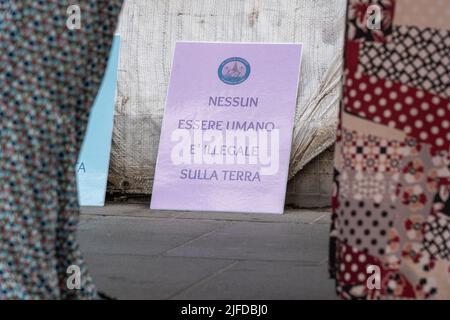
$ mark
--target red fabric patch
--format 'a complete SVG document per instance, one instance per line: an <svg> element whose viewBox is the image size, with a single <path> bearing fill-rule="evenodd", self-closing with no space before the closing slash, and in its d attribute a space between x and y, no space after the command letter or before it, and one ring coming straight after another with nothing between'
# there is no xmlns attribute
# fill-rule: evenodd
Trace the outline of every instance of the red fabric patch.
<svg viewBox="0 0 450 320"><path fill-rule="evenodd" d="M349 71L350 74L354 74L356 72L358 64L359 57L360 43L359 41L348 41L346 42L345 55L345 59L346 67Z"/></svg>
<svg viewBox="0 0 450 320"><path fill-rule="evenodd" d="M364 75L357 76L353 73L349 73L346 78L344 93L344 105L345 111L371 121L404 131L408 136L413 137L419 141L431 145L431 152L435 154L440 151L447 151L450 147L450 100L424 91L403 85L387 80L379 79L373 76L369 77Z"/></svg>
<svg viewBox="0 0 450 320"><path fill-rule="evenodd" d="M361 286L364 288L364 292L368 298L375 298L380 295L387 296L409 298L416 298L413 287L406 277L397 270L391 269L386 269L380 260L351 246L342 243L338 248L338 255L339 267L336 271L336 278L340 286L344 287L350 284L352 287ZM369 264L380 268L381 277L380 285L380 289L369 289L367 284L368 278L374 274L366 271Z"/></svg>

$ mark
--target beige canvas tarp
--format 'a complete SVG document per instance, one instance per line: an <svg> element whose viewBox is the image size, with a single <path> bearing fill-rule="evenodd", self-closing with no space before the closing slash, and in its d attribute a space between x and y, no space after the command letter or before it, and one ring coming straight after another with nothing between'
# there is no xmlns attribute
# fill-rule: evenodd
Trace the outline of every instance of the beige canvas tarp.
<svg viewBox="0 0 450 320"><path fill-rule="evenodd" d="M121 36L121 46L118 76L118 87L109 178L109 190L132 193L150 194L152 185L160 132L175 40L200 41L265 42L304 42L304 50L293 141L289 178L293 177L302 167L334 142L338 103L340 98L340 79L342 71L342 53L346 0L125 0L118 31Z"/></svg>

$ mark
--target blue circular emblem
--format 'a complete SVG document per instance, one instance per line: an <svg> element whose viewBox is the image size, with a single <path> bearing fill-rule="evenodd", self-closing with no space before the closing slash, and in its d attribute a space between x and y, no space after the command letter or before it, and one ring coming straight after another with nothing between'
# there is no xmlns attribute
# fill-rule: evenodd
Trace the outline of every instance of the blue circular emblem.
<svg viewBox="0 0 450 320"><path fill-rule="evenodd" d="M251 70L250 65L245 59L238 57L233 57L227 59L220 64L218 71L218 75L221 81L229 85L236 85L242 83L247 80L250 74Z"/></svg>

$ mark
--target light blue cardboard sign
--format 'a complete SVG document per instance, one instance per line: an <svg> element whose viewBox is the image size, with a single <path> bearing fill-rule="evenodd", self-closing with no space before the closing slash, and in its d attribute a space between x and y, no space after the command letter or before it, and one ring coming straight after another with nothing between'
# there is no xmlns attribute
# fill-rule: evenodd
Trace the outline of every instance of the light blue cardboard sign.
<svg viewBox="0 0 450 320"><path fill-rule="evenodd" d="M114 38L107 68L99 91L91 111L87 131L77 163L76 168L78 188L78 197L80 206L103 206L105 202L105 198L109 165L115 101L116 91L117 72L119 56L120 37L116 35Z"/></svg>

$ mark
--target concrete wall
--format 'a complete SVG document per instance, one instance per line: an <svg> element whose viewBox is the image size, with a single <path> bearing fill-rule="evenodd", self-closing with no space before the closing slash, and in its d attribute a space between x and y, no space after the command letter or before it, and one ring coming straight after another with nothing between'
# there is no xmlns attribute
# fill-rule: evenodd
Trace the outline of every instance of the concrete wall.
<svg viewBox="0 0 450 320"><path fill-rule="evenodd" d="M286 198L286 205L290 206L303 208L324 207L330 207L332 185L334 149L330 147L308 164L292 179L288 183Z"/></svg>

